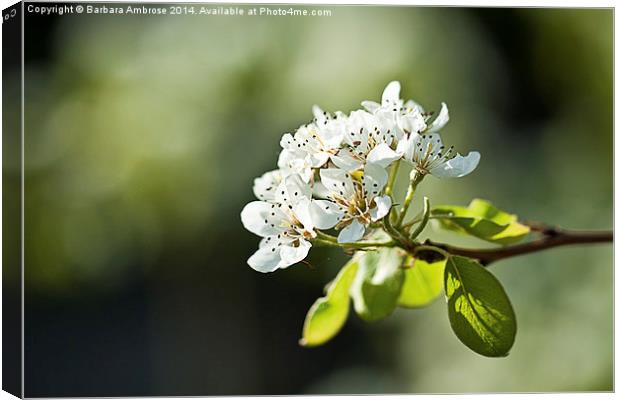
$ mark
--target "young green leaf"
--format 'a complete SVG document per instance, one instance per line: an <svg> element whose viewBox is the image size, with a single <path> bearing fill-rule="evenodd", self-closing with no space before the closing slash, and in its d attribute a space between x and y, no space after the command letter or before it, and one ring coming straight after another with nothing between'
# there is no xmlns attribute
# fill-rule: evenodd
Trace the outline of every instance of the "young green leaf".
<svg viewBox="0 0 620 400"><path fill-rule="evenodd" d="M516 243L525 237L530 231L529 227L519 223L516 215L509 214L496 208L492 204L485 200L479 199L474 199L468 207L444 205L434 207L432 211L432 215L439 220L440 225L445 229L468 234L490 242L506 245Z"/></svg>
<svg viewBox="0 0 620 400"><path fill-rule="evenodd" d="M451 326L457 337L468 347L479 354L490 357L506 357L514 342L516 333L516 320L512 306L504 290L498 280L475 260L458 256L451 256L447 259L444 274L444 287L448 302L448 313Z"/></svg>
<svg viewBox="0 0 620 400"><path fill-rule="evenodd" d="M401 267L404 256L402 251L396 248L388 248L378 251L365 252L360 259L360 269L354 281L350 291L356 313L363 319L370 322L379 320L391 314L397 305L404 279L404 274Z"/></svg>
<svg viewBox="0 0 620 400"><path fill-rule="evenodd" d="M443 288L443 278L445 263L445 259L434 263L428 263L419 259L414 260L409 256L407 262L413 263L410 268L405 269L404 274L404 281L398 302L398 306L412 308L423 307L430 304L440 295Z"/></svg>
<svg viewBox="0 0 620 400"><path fill-rule="evenodd" d="M349 310L349 290L358 270L359 264L358 259L355 257L343 267L336 277L329 285L326 290L326 296L316 300L309 310L304 323L303 334L300 344L308 347L320 345L328 341L338 333L346 321Z"/></svg>

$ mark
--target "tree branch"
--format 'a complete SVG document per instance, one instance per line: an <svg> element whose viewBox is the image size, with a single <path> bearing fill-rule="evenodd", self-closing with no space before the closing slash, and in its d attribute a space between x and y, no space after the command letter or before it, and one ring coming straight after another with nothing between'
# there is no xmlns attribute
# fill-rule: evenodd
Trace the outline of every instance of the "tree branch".
<svg viewBox="0 0 620 400"><path fill-rule="evenodd" d="M613 242L613 231L579 231L567 230L554 227L539 223L525 223L535 232L539 232L543 237L526 243L504 247L489 249L470 249L457 247L430 241L426 241L425 244L438 247L452 254L473 258L479 260L481 264L486 265L499 260L540 251L556 247L577 244L588 244Z"/></svg>

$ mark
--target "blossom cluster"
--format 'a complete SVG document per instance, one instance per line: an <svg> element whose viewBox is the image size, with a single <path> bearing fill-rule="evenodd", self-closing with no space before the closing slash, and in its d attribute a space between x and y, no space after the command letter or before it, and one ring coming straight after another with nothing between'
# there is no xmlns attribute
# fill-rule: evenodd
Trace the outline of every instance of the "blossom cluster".
<svg viewBox="0 0 620 400"><path fill-rule="evenodd" d="M337 244L353 243L362 240L377 223L389 214L393 203L391 196L385 191L388 180L388 170L392 164L401 160L410 164L417 174L424 175L430 174L440 178L462 177L475 169L480 159L479 152L470 152L466 157L456 153L453 148L444 146L438 132L449 122L448 108L444 102L436 118L412 100L405 101L400 98L400 83L392 80L385 89L380 103L369 101L362 102L363 109L352 111L348 115L341 112L328 113L317 106L313 107L314 120L301 126L294 133L285 133L280 140L282 150L278 159L278 169L270 171L255 179L253 191L258 200L248 203L241 212L241 219L245 228L262 238L258 250L247 260L250 267L261 272L271 272L302 261L307 255L314 241L323 231L332 229L338 232Z"/></svg>

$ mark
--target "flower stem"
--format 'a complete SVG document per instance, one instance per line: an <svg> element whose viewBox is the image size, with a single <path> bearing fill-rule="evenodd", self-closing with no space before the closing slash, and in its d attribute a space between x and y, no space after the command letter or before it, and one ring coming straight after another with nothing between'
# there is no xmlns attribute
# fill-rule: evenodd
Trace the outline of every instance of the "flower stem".
<svg viewBox="0 0 620 400"><path fill-rule="evenodd" d="M320 245L332 247L336 247L352 249L360 249L376 247L394 247L396 243L394 241L382 242L365 242L343 243L339 243L317 238L312 241L317 245Z"/></svg>
<svg viewBox="0 0 620 400"><path fill-rule="evenodd" d="M339 245L346 248L358 248L379 247L394 247L396 243L393 241L389 241L387 242L368 242L346 243L340 243Z"/></svg>
<svg viewBox="0 0 620 400"><path fill-rule="evenodd" d="M390 210L387 218L391 221L395 221L399 218L398 213L394 204L394 200L392 195L393 193L393 188L397 174L400 164L400 160L398 160L392 165L388 179L388 182L385 188L385 194L390 197L392 206Z"/></svg>
<svg viewBox="0 0 620 400"><path fill-rule="evenodd" d="M430 217L430 202L428 198L424 196L424 203L423 216L421 221L414 231L410 234L410 239L413 240L417 238L424 229L428 222Z"/></svg>
<svg viewBox="0 0 620 400"><path fill-rule="evenodd" d="M317 237L319 239L335 243L337 243L337 239L336 237L317 230L316 229Z"/></svg>
<svg viewBox="0 0 620 400"><path fill-rule="evenodd" d="M388 215L383 220L383 225L385 230L392 238L397 244L405 249L409 248L410 242L407 238L401 231L393 226Z"/></svg>
<svg viewBox="0 0 620 400"><path fill-rule="evenodd" d="M419 183L421 182L425 175L417 172L414 172L408 188L404 202L400 211L398 221L397 219L396 228L401 226L414 195L416 189Z"/></svg>
<svg viewBox="0 0 620 400"><path fill-rule="evenodd" d="M401 234L396 228L395 229L390 221L390 220L389 216L386 216L383 220L383 225L386 232L395 239L400 239L402 235Z"/></svg>
<svg viewBox="0 0 620 400"><path fill-rule="evenodd" d="M385 188L385 194L389 196L391 196L393 192L393 188L400 164L400 160L397 160L392 166L390 170L390 171L387 184Z"/></svg>

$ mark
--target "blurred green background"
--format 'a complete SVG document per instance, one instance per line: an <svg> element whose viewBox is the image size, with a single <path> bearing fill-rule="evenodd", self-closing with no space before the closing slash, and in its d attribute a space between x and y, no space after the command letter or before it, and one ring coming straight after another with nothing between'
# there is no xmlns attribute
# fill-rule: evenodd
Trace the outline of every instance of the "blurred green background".
<svg viewBox="0 0 620 400"><path fill-rule="evenodd" d="M519 327L516 343L508 359L486 359L466 349L451 332L443 298L422 311L400 309L382 323L366 324L353 315L338 338L318 349L298 347L305 312L346 259L339 251L316 249L310 255L314 271L301 264L266 276L253 271L244 263L258 245L258 238L243 229L238 213L252 197L252 178L276 166L280 135L309 120L313 103L331 111L356 109L362 99L378 100L387 81L401 80L404 98L413 98L430 110L447 101L452 119L442 137L463 152L476 149L483 157L474 174L459 180L426 179L419 189L435 203L468 204L472 197L483 197L527 220L539 220L569 228L606 229L612 228L612 10L504 9L324 6L332 11L332 17L119 16L103 15L26 16L25 158L26 256L26 396L195 395L242 394L504 392L612 390L612 264L612 245L563 248L505 261L491 266L513 300ZM466 245L483 244L427 229L425 235ZM5 177L18 179L19 163L5 157Z"/></svg>

